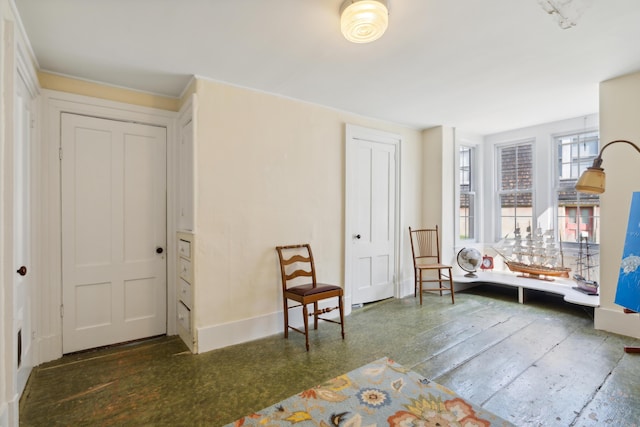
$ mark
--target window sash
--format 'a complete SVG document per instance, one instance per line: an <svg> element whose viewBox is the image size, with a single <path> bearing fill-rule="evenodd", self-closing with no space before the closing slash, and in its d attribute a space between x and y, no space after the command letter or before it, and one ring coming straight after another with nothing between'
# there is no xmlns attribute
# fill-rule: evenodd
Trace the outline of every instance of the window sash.
<svg viewBox="0 0 640 427"><path fill-rule="evenodd" d="M475 169L474 165L475 157L475 148L467 146L460 146L459 151L459 186L458 184L459 193L458 228L460 240L472 240L476 238L476 204L475 181Z"/></svg>
<svg viewBox="0 0 640 427"><path fill-rule="evenodd" d="M533 220L534 208L533 203L534 199L533 186L534 179L533 156L533 142L528 141L524 142L509 144L498 147L497 152L498 156L497 197L499 222L498 227L498 239L512 235L516 228L523 230L527 228L534 228Z"/></svg>
<svg viewBox="0 0 640 427"><path fill-rule="evenodd" d="M599 211L600 199L598 195L578 193L575 189L575 185L579 177L586 168L591 166L599 151L599 137L597 129L555 136L554 140L557 156L557 165L555 193L555 200L559 238L568 245L577 244L585 235L591 244L599 244Z"/></svg>

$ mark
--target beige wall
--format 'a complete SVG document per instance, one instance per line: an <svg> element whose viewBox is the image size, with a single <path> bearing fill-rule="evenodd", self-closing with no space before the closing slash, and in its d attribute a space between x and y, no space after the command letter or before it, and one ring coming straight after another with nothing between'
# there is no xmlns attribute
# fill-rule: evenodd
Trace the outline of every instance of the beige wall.
<svg viewBox="0 0 640 427"><path fill-rule="evenodd" d="M455 244L454 205L455 201L454 166L455 145L453 128L439 126L422 131L422 136L424 147L422 164L418 166L422 173L422 178L423 191L421 199L422 212L420 222L415 226L426 227L432 227L438 225L440 232L441 251L442 261L446 263L455 265Z"/></svg>
<svg viewBox="0 0 640 427"><path fill-rule="evenodd" d="M626 232L631 196L632 192L640 191L640 155L626 144L613 144L603 154L603 167L606 173L606 191L601 197L601 248L600 252L601 306L595 313L595 324L596 328L640 338L640 320L637 315L624 315L621 308L614 303L616 287ZM615 139L628 139L640 145L640 72L600 83L600 131L601 145Z"/></svg>
<svg viewBox="0 0 640 427"><path fill-rule="evenodd" d="M422 177L424 196L421 203L422 211L422 223L415 226L424 227L431 227L437 224L441 227L442 215L441 202L443 194L442 184L443 164L442 160L443 156L443 147L442 143L446 129L438 125L438 127L427 129L422 132L422 136L425 149L422 154ZM432 203L437 200L439 203Z"/></svg>
<svg viewBox="0 0 640 427"><path fill-rule="evenodd" d="M196 166L196 234L197 238L196 269L196 327L200 330L227 323L269 316L282 310L282 305L275 245L310 242L314 250L320 280L343 284L344 266L345 122L395 133L402 135L402 231L408 227L407 218L414 219L419 208L421 186L414 172L421 155L420 143L421 137L418 131L337 111L311 104L199 79L196 92L198 96Z"/></svg>
<svg viewBox="0 0 640 427"><path fill-rule="evenodd" d="M39 79L45 88L104 99L177 111L192 94L197 94L196 121L196 190L195 323L201 334L200 351L277 332L281 325L282 305L275 245L309 241L313 246L320 279L344 285L344 240L345 124L349 123L396 133L402 136L401 195L401 266L397 279L403 287L401 294L413 289L410 252L406 227L420 222L421 212L422 177L419 166L423 153L421 133L417 130L264 93L195 78L179 100L168 99L46 73L39 73ZM263 324L249 332L257 324Z"/></svg>

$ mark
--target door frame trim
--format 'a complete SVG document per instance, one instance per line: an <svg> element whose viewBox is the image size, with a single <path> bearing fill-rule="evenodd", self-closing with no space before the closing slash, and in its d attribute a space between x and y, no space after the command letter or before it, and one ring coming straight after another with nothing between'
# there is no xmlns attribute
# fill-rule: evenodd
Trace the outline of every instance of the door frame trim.
<svg viewBox="0 0 640 427"><path fill-rule="evenodd" d="M42 240L37 248L42 262L41 304L38 317L36 321L38 333L38 364L62 357L62 320L61 313L62 301L61 170L59 149L61 145L60 119L63 112L107 119L140 123L155 126L165 127L167 136L167 202L167 334L171 335L176 333L175 317L175 305L171 303L175 294L175 261L176 257L175 197L176 167L174 163L177 137L176 112L139 106L85 96L43 89L42 93L41 116L41 138L39 142L41 149L40 167L42 172L42 189L46 191L41 198L42 202L40 223L43 231Z"/></svg>
<svg viewBox="0 0 640 427"><path fill-rule="evenodd" d="M400 297L400 286L399 277L401 256L400 252L401 196L401 175L402 139L401 135L376 129L345 123L345 211L344 215L345 227L344 244L345 248L344 255L344 265L345 301L347 311L350 312L352 301L352 286L351 281L352 267L352 236L354 232L354 226L352 222L354 206L351 187L354 179L354 172L350 165L354 155L354 146L353 141L365 139L394 145L396 150L395 163L395 189L394 212L395 216L394 231L394 258L393 263L395 271L393 276L394 298Z"/></svg>

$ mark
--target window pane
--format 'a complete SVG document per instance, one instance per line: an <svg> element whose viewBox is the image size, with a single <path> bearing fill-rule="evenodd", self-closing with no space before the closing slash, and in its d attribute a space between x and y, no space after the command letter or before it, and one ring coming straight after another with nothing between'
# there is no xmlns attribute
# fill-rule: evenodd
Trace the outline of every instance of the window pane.
<svg viewBox="0 0 640 427"><path fill-rule="evenodd" d="M599 151L599 139L597 130L556 137L559 170L556 190L557 218L560 239L564 242L571 243L578 243L585 236L590 243L599 243L599 196L575 192L575 185L577 180L587 167L591 166Z"/></svg>
<svg viewBox="0 0 640 427"><path fill-rule="evenodd" d="M460 179L459 186L459 238L464 240L475 238L475 199L474 176L475 171L473 165L473 147L461 146L459 150L459 175Z"/></svg>
<svg viewBox="0 0 640 427"><path fill-rule="evenodd" d="M474 196L470 194L460 194L460 204L459 227L460 239L470 239L474 238Z"/></svg>
<svg viewBox="0 0 640 427"><path fill-rule="evenodd" d="M517 187L517 167L516 163L517 153L516 147L511 147L501 149L501 190L515 190Z"/></svg>
<svg viewBox="0 0 640 427"><path fill-rule="evenodd" d="M533 143L522 143L499 148L499 162L500 166L499 187L500 223L499 227L500 238L512 236L517 227L524 231L528 227L533 227L533 193L532 189L533 175Z"/></svg>
<svg viewBox="0 0 640 427"><path fill-rule="evenodd" d="M516 228L520 228L524 232L527 227L533 227L532 204L532 193L525 193L516 195L512 194L504 195L500 195L501 217L500 237L504 238L508 236L512 237Z"/></svg>

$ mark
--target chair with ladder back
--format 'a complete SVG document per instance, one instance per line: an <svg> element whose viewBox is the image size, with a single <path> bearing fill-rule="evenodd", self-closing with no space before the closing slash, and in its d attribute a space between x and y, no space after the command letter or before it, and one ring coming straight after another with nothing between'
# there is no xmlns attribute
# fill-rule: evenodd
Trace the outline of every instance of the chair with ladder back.
<svg viewBox="0 0 640 427"><path fill-rule="evenodd" d="M341 328L342 340L345 336L344 328L343 289L337 285L317 283L316 278L315 265L311 248L309 244L298 244L300 245L276 246L280 263L284 312L284 336L288 339L288 330L291 329L305 335L306 350L309 351L309 332L308 317L314 317L314 329L318 329L318 319L333 323L340 324ZM298 307L302 307L304 326L304 331L290 325L289 320L289 310ZM319 302L331 298L337 298L337 306L324 308L319 308ZM339 309L339 321L329 318L319 316L330 312ZM309 313L307 308L308 304L313 304L313 312ZM289 299L299 304L289 306Z"/></svg>
<svg viewBox="0 0 640 427"><path fill-rule="evenodd" d="M429 229L415 229L409 228L414 268L414 297L419 292L421 306L423 301L423 291L438 291L442 297L442 291L449 290L451 294L452 305L454 302L454 289L452 277L452 266L441 263L438 226L436 224L435 228ZM438 283L438 287L432 288L423 288L423 283ZM425 278L426 275L431 275L433 278Z"/></svg>

